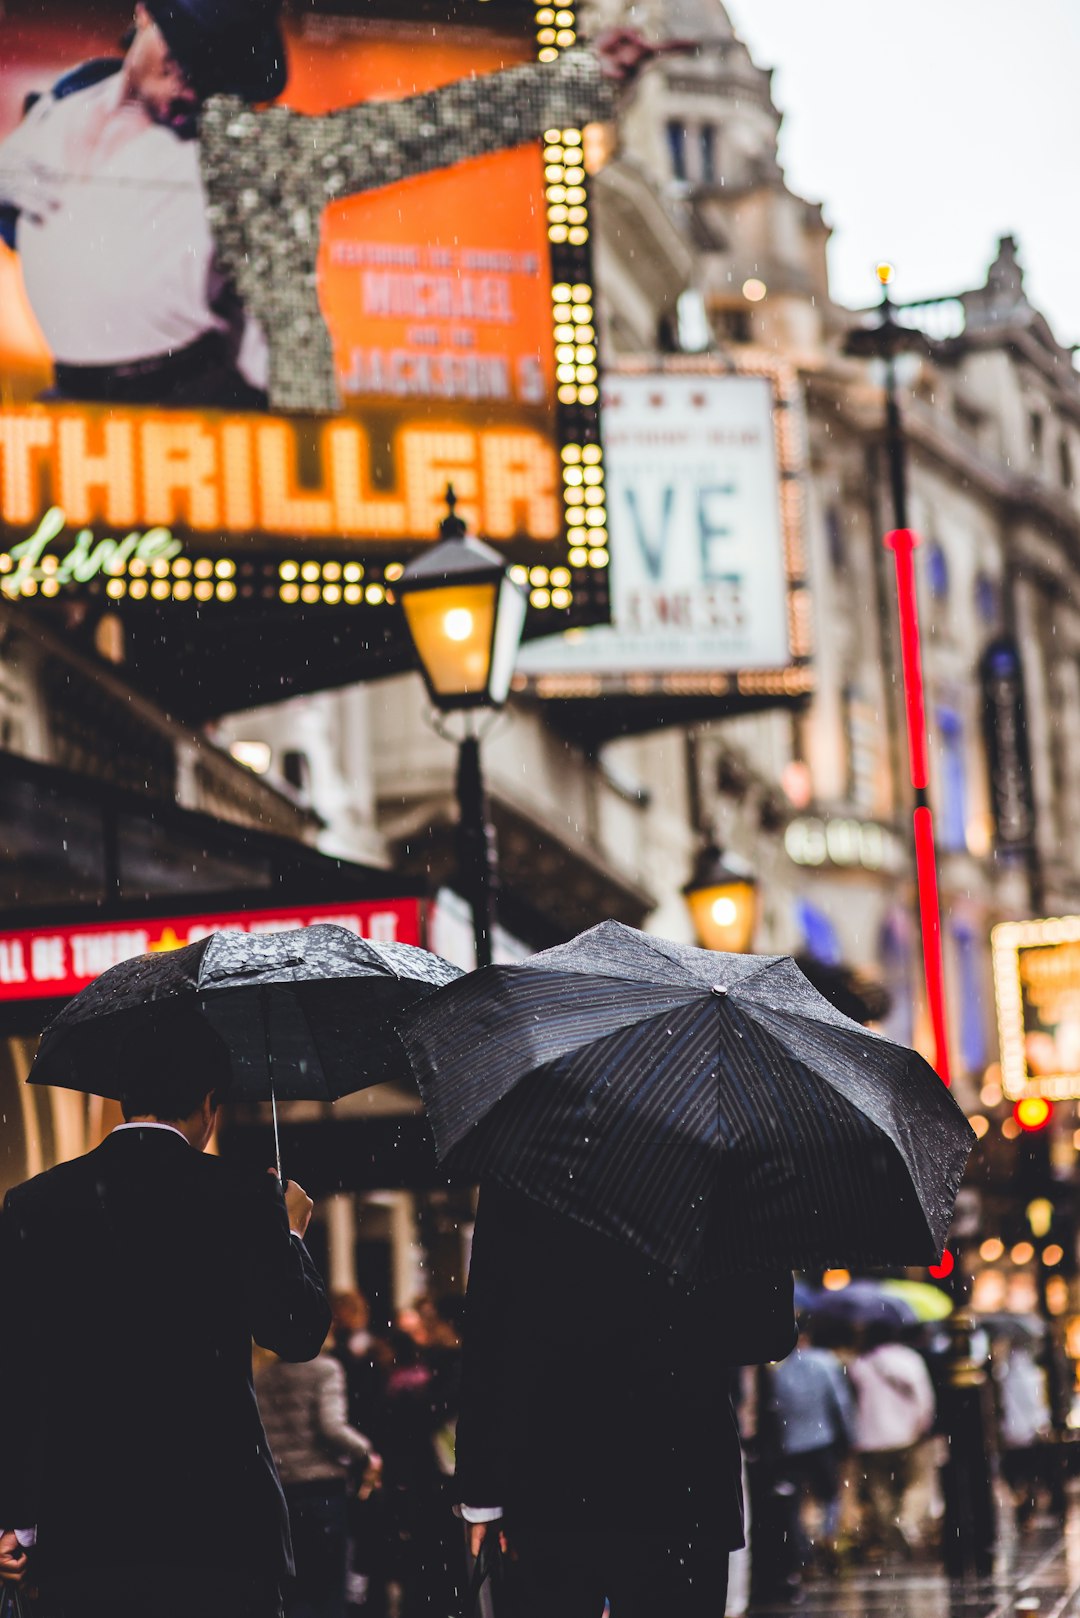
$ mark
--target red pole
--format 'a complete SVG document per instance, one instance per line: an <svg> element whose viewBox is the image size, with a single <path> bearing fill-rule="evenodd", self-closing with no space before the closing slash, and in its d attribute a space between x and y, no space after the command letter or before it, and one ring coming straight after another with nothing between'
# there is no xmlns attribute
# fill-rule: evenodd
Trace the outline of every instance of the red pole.
<svg viewBox="0 0 1080 1618"><path fill-rule="evenodd" d="M883 544L894 553L896 573L911 782L915 793L914 828L916 865L926 996L932 1024L935 1050L935 1068L947 1086L951 1081L950 1075L939 900L932 812L928 801L929 761L913 551L921 543L918 535L906 527L888 532Z"/></svg>

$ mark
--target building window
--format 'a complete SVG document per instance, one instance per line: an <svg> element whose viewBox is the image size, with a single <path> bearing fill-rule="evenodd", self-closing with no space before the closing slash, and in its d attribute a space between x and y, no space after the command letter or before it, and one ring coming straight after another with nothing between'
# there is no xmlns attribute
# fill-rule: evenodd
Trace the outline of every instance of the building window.
<svg viewBox="0 0 1080 1618"><path fill-rule="evenodd" d="M1059 441L1059 468L1061 485L1067 491L1072 491L1074 484L1074 472L1070 445L1064 437Z"/></svg>
<svg viewBox="0 0 1080 1618"><path fill-rule="evenodd" d="M1044 422L1041 413L1034 411L1029 414L1030 447L1033 459L1041 463L1044 451Z"/></svg>
<svg viewBox="0 0 1080 1618"><path fill-rule="evenodd" d="M878 807L882 728L880 716L873 704L866 699L857 687L849 686L844 689L844 708L848 772L848 800L861 815L872 816Z"/></svg>
<svg viewBox="0 0 1080 1618"><path fill-rule="evenodd" d="M940 706L937 710L937 725L941 749L939 832L942 849L957 853L966 847L967 793L964 727L960 715L950 707Z"/></svg>
<svg viewBox="0 0 1080 1618"><path fill-rule="evenodd" d="M1001 615L1001 590L998 580L986 573L980 572L975 579L975 607L980 620L988 629L995 629L999 626Z"/></svg>
<svg viewBox="0 0 1080 1618"><path fill-rule="evenodd" d="M719 178L717 159L717 130L713 124L703 124L699 130L700 156L700 178L704 184L715 184Z"/></svg>
<svg viewBox="0 0 1080 1618"><path fill-rule="evenodd" d="M668 121L666 129L669 151L673 174L675 179L682 181L687 180L686 126L676 121Z"/></svg>
<svg viewBox="0 0 1080 1618"><path fill-rule="evenodd" d="M982 1072L989 1058L980 956L980 942L974 930L965 922L955 922L952 928L957 968L959 1012L959 1041L961 1058L966 1071L973 1074Z"/></svg>
<svg viewBox="0 0 1080 1618"><path fill-rule="evenodd" d="M933 541L928 548L926 568L929 587L933 598L938 601L944 601L948 598L950 582L948 562L944 549L937 541Z"/></svg>
<svg viewBox="0 0 1080 1618"><path fill-rule="evenodd" d="M802 952L825 965L838 966L842 964L843 952L834 924L826 913L819 907L804 899L797 899L796 904L796 918L802 937Z"/></svg>
<svg viewBox="0 0 1080 1618"><path fill-rule="evenodd" d="M847 563L847 552L841 512L836 506L829 506L825 513L825 526L829 557L833 569L838 572L845 571Z"/></svg>
<svg viewBox="0 0 1080 1618"><path fill-rule="evenodd" d="M883 980L891 998L890 1009L882 1023L883 1030L888 1037L906 1046L911 1046L914 1036L914 1016L918 993L914 964L916 942L913 923L906 910L896 906L887 916L880 930L878 951Z"/></svg>

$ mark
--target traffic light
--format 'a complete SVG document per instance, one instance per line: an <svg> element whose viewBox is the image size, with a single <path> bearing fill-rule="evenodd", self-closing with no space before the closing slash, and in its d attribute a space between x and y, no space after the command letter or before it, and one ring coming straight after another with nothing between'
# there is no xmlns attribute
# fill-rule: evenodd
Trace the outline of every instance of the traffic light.
<svg viewBox="0 0 1080 1618"><path fill-rule="evenodd" d="M1014 1119L1019 1128L1026 1133L1033 1134L1046 1129L1052 1120L1053 1112L1053 1104L1044 1097L1031 1096L1022 1098L1015 1103L1013 1110Z"/></svg>

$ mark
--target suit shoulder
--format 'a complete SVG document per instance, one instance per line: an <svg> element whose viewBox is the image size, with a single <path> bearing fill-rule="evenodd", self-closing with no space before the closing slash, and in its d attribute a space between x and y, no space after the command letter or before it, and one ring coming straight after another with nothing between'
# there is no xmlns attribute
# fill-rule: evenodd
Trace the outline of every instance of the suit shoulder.
<svg viewBox="0 0 1080 1618"><path fill-rule="evenodd" d="M93 1179L96 1150L55 1166L10 1189L4 1200L4 1211L17 1217L63 1201Z"/></svg>

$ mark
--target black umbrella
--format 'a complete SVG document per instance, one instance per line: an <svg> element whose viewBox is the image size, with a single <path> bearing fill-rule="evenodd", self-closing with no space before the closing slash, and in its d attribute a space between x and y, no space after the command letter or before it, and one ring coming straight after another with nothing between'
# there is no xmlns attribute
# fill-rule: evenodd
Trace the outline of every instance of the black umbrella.
<svg viewBox="0 0 1080 1618"><path fill-rule="evenodd" d="M45 1029L29 1081L117 1098L116 1069L120 1045L133 1029L153 1021L156 1012L186 1002L198 1006L229 1047L232 1071L228 1100L272 1101L277 1142L276 1100L333 1100L409 1071L394 1031L394 1019L402 1010L461 975L459 969L434 954L414 946L368 942L343 927L323 924L262 935L219 931L176 951L141 955L110 968L72 1000Z"/></svg>
<svg viewBox="0 0 1080 1618"><path fill-rule="evenodd" d="M493 966L454 983L403 1019L400 1032L425 1099L440 1158L451 1171L473 1179L491 1178L635 1246L657 1263L685 1275L769 1268L929 1263L941 1255L962 1171L975 1137L946 1088L922 1058L847 1019L818 994L788 958L729 955L696 949L608 922L516 966Z"/></svg>

